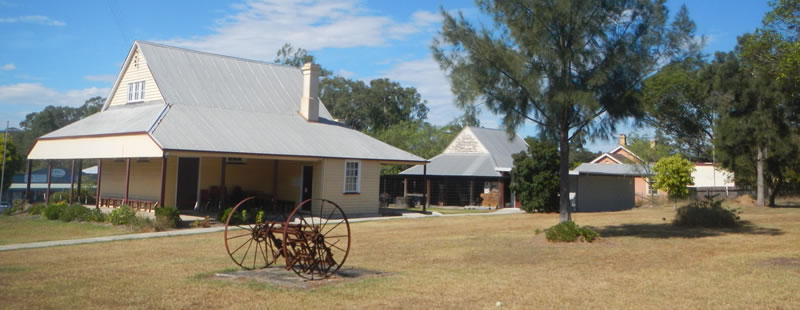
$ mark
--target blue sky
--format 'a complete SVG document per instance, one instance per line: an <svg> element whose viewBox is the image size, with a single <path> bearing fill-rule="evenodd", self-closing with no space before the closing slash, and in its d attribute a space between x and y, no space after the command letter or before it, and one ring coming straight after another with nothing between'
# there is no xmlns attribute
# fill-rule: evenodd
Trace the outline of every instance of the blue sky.
<svg viewBox="0 0 800 310"><path fill-rule="evenodd" d="M281 0L243 1L62 1L0 0L0 121L9 120L14 127L29 113L38 111L48 105L78 106L91 96L106 96L134 39L152 41L206 51L272 62L276 51L286 42L310 50L324 67L346 77L365 80L386 77L417 88L430 107L429 121L443 125L462 113L453 106L448 82L430 55L430 43L440 26L439 6L449 11L462 10L467 16L478 17L478 12L473 1L287 1ZM685 3L698 27L698 33L707 37L706 53L731 50L736 45L736 36L757 28L768 7L766 0L694 0L667 2L672 13ZM614 138L590 143L590 150L607 150L615 144ZM483 127L499 127L498 117L484 112L481 117ZM535 134L535 126L527 125L518 132L523 136ZM618 133L631 133L633 129L622 125Z"/></svg>

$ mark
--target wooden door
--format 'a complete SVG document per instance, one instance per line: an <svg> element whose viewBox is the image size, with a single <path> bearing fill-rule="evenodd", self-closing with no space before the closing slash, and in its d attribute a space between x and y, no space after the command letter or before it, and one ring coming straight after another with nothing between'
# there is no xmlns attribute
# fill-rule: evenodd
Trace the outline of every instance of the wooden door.
<svg viewBox="0 0 800 310"><path fill-rule="evenodd" d="M313 174L313 166L303 166L302 171L302 177L301 198L301 202L312 198Z"/></svg>
<svg viewBox="0 0 800 310"><path fill-rule="evenodd" d="M198 179L199 173L199 158L179 158L178 165L178 175L176 201L176 207L181 210L192 210L194 207L197 200Z"/></svg>

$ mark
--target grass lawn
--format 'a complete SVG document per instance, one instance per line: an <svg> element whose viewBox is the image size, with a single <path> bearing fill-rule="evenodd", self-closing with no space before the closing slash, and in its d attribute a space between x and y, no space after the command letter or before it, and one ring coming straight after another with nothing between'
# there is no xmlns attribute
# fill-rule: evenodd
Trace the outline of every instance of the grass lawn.
<svg viewBox="0 0 800 310"><path fill-rule="evenodd" d="M44 217L23 215L11 216L0 215L0 245L34 242L94 237L130 233L130 231L124 228L92 223L85 223L71 222L67 223L55 220L48 220Z"/></svg>
<svg viewBox="0 0 800 310"><path fill-rule="evenodd" d="M594 226L605 238L595 244L551 244L533 233L536 228L545 228L557 223L557 214L531 214L476 217L438 217L407 220L380 221L352 224L352 251L346 265L395 273L390 276L338 284L309 291L290 290L245 282L224 281L211 278L214 273L236 267L226 255L220 233L4 252L0 252L0 298L5 308L243 308L294 309L304 307L319 309L340 308L397 309L414 308L496 309L495 303L501 301L504 308L520 309L524 308L695 309L720 308L749 309L798 309L800 303L800 208L767 208L745 207L742 216L748 225L734 230L676 229L667 224L673 213L672 208L651 208L612 213L574 214L578 224Z"/></svg>
<svg viewBox="0 0 800 310"><path fill-rule="evenodd" d="M487 213L495 211L493 210L477 210L473 209L453 208L427 207L429 208L425 209L429 212L438 212L442 214L459 214L480 213ZM407 210L420 212L424 209L420 208L408 208Z"/></svg>

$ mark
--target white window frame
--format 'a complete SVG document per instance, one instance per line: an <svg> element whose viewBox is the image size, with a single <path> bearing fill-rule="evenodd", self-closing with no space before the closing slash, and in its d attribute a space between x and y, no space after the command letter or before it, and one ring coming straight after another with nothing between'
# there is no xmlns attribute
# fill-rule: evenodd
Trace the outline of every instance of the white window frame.
<svg viewBox="0 0 800 310"><path fill-rule="evenodd" d="M360 182L362 174L362 166L361 161L355 160L346 160L344 164L344 183L343 190L345 194L360 194L360 189L361 182ZM352 178L354 176L348 174L348 168L349 164L356 164L357 166L355 178L355 191L348 190L348 178Z"/></svg>
<svg viewBox="0 0 800 310"><path fill-rule="evenodd" d="M128 103L139 102L144 101L145 91L145 81L138 81L136 82L128 83Z"/></svg>

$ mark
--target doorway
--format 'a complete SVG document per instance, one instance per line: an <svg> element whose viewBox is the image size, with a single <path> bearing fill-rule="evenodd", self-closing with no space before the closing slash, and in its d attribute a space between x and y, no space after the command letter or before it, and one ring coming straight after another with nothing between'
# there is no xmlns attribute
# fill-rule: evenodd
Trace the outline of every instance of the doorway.
<svg viewBox="0 0 800 310"><path fill-rule="evenodd" d="M178 174L176 200L176 207L180 210L192 210L194 207L197 200L197 195L199 171L199 158L179 158L178 163Z"/></svg>
<svg viewBox="0 0 800 310"><path fill-rule="evenodd" d="M312 198L313 187L313 166L302 166L302 174L301 197L301 202ZM304 210L310 208L310 204L306 204Z"/></svg>

